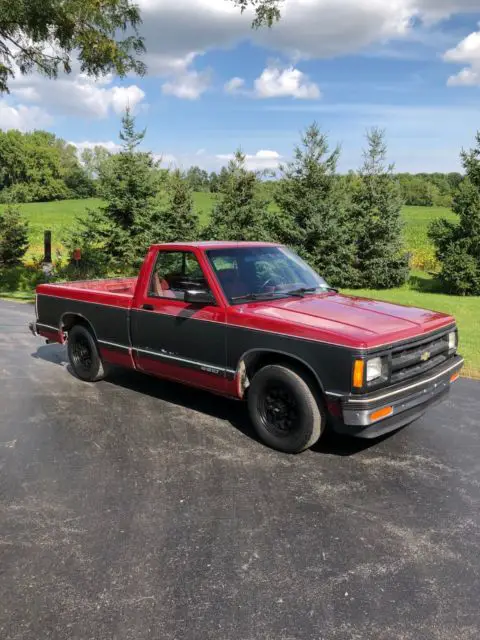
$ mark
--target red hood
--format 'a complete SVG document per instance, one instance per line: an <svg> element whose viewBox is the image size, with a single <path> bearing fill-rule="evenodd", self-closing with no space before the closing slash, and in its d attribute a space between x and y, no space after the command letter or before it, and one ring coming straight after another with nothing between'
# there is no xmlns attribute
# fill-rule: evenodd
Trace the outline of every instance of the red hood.
<svg viewBox="0 0 480 640"><path fill-rule="evenodd" d="M252 303L235 307L243 321L248 320L252 326L273 331L350 346L368 348L415 337L447 326L455 322L453 318L441 313L374 300L330 293L300 298L275 300L262 303Z"/></svg>

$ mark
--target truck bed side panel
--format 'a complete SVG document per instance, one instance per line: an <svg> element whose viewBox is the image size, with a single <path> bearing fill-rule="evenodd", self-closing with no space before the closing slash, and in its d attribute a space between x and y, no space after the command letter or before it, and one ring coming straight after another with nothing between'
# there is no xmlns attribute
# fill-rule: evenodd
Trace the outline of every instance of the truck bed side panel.
<svg viewBox="0 0 480 640"><path fill-rule="evenodd" d="M111 303L71 299L60 296L46 295L39 293L37 299L38 323L53 327L62 327L66 314L78 314L90 323L101 346L103 342L125 346L127 352L130 345L128 328L130 299L124 295L123 306L117 306L117 296L113 296Z"/></svg>

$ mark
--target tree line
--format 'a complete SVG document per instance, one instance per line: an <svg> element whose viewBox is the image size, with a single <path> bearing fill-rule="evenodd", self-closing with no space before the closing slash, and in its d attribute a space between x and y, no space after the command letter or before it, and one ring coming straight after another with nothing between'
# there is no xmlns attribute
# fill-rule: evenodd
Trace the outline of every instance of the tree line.
<svg viewBox="0 0 480 640"><path fill-rule="evenodd" d="M46 201L74 198L87 198L100 194L102 166L112 154L102 146L84 149L79 155L76 147L49 132L40 130L24 133L16 130L0 131L0 202L15 203ZM454 194L463 178L460 173L422 173L418 174L400 173L394 174L399 183L403 201L406 205L451 207ZM199 192L222 193L229 175L227 167L222 167L220 171L207 171L198 166L192 166L185 171L184 177L192 191ZM265 190L273 192L278 176L270 174L265 182Z"/></svg>
<svg viewBox="0 0 480 640"><path fill-rule="evenodd" d="M40 130L24 133L16 130L0 131L0 202L12 203L46 201L90 197L95 194L95 184L78 158L77 149L52 133Z"/></svg>
<svg viewBox="0 0 480 640"><path fill-rule="evenodd" d="M403 244L401 212L404 200L400 184L387 160L385 133L377 128L367 132L363 163L359 170L345 176L337 173L340 147L331 148L328 138L315 123L308 127L293 150L292 160L280 167L278 180L267 189L259 174L247 168L245 154L238 150L225 169L208 225L202 226L194 206L192 187L187 174L179 170L162 170L152 152L141 150L146 131L136 131L134 119L128 109L122 120L120 153L93 155L89 170L95 174L96 190L105 203L81 217L63 242L71 256L76 248L82 249L81 269L72 261L57 265L57 276L70 278L103 276L137 271L150 244L203 239L273 241L288 245L309 262L332 286L376 289L400 286L409 278L409 257ZM474 148L461 154L465 176L459 181L452 199L453 210L460 217L457 224L439 218L428 231L442 269L439 275L447 292L465 295L480 295L480 132ZM0 217L0 266L17 264L27 249L27 227L16 209L9 206Z"/></svg>
<svg viewBox="0 0 480 640"><path fill-rule="evenodd" d="M460 172L442 173L420 173L416 174L406 173L392 173L392 176L398 181L402 198L404 204L410 206L432 206L451 207L454 195L463 177ZM185 177L193 191L201 191L213 193L217 193L222 190L228 175L227 167L222 167L219 172L213 171L209 173L198 166L192 166L185 172ZM276 181L276 175L271 172L268 176L267 188L273 189Z"/></svg>
<svg viewBox="0 0 480 640"><path fill-rule="evenodd" d="M225 168L207 227L202 227L194 207L189 176L179 170L161 171L152 153L140 150L146 131L136 131L134 117L127 111L122 121L120 153L110 155L98 167L99 192L106 203L88 213L64 242L71 253L78 246L82 249L82 275L99 275L137 269L151 243L207 239L276 241L289 245L301 255L334 286L382 288L401 285L408 279L408 257L402 243L401 209L403 202L399 184L386 160L385 134L376 128L368 133L363 165L357 175L341 176L336 172L341 148L330 149L328 138L315 123L308 128L293 151L293 160L280 168L280 175L270 192L277 207L273 206L259 174L247 168L245 155L239 150Z"/></svg>

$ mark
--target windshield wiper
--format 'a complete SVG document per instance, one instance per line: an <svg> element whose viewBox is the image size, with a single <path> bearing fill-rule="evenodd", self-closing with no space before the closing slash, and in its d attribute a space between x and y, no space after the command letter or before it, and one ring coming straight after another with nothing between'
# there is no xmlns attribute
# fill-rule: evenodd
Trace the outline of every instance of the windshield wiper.
<svg viewBox="0 0 480 640"><path fill-rule="evenodd" d="M283 295L287 295L283 292L271 292L267 293L248 293L240 296L232 297L231 300L237 302L235 301L250 300L261 300L268 299L274 296Z"/></svg>
<svg viewBox="0 0 480 640"><path fill-rule="evenodd" d="M325 291L338 293L338 290L331 287L318 286L316 287L304 288L304 287L296 289L286 292L286 295L293 296L298 296L303 297L308 294L316 293L320 288L321 292Z"/></svg>
<svg viewBox="0 0 480 640"><path fill-rule="evenodd" d="M288 291L280 291L260 293L250 293L235 297L231 297L231 301L233 302L253 300L265 300L276 297L290 297L294 296L303 297L308 294L315 294L320 288L321 292L325 291L338 293L338 290L330 287L317 286L317 287L304 288L304 287Z"/></svg>

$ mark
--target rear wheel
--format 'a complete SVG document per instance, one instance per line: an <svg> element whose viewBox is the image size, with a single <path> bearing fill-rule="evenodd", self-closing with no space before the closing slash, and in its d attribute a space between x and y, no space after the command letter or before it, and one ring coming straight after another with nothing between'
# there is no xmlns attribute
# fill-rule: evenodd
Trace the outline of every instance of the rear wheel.
<svg viewBox="0 0 480 640"><path fill-rule="evenodd" d="M75 325L70 331L68 335L68 354L70 363L76 376L82 380L92 382L99 381L105 377L105 370L99 354L96 342L92 334L89 329L82 325Z"/></svg>
<svg viewBox="0 0 480 640"><path fill-rule="evenodd" d="M258 435L266 444L276 449L289 453L299 453L309 448L315 444L323 433L325 426L325 415L320 403L317 399L315 391L307 379L287 366L279 365L269 365L257 372L253 379L248 391L248 406L251 419Z"/></svg>

